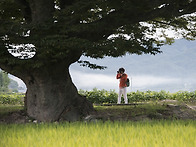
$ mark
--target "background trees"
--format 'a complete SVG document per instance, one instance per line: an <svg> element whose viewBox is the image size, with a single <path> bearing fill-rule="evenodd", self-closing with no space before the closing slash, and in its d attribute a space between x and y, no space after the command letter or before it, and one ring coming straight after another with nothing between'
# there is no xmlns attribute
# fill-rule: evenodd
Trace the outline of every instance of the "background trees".
<svg viewBox="0 0 196 147"><path fill-rule="evenodd" d="M9 89L8 88L9 82L10 84L10 78L9 80L8 74L1 71L0 72L0 92L8 92Z"/></svg>

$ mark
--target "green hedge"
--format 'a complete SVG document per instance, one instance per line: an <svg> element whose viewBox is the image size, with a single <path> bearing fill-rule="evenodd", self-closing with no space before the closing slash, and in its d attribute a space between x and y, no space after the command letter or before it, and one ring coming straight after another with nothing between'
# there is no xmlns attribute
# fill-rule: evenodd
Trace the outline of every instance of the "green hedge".
<svg viewBox="0 0 196 147"><path fill-rule="evenodd" d="M161 90L163 91L158 92L154 91L144 91L146 92L141 91L131 92L127 94L128 99L129 103L137 102L152 101L164 100L168 99L181 101L188 102L196 102L196 91L191 92L185 91L180 91L175 93L171 93ZM117 103L117 101L118 93L117 93L113 90L108 91L104 90L92 89L94 90L90 91L79 90L79 94L83 95L84 96L91 102L95 104L112 103ZM123 102L123 97L122 100Z"/></svg>
<svg viewBox="0 0 196 147"><path fill-rule="evenodd" d="M94 90L90 91L79 90L79 94L86 97L89 101L96 104L109 103L116 103L117 101L118 94L113 90L108 91L104 90L92 89Z"/></svg>
<svg viewBox="0 0 196 147"><path fill-rule="evenodd" d="M9 93L11 94L7 93L0 93L0 104L4 104L19 105L24 105L24 94L18 93Z"/></svg>
<svg viewBox="0 0 196 147"><path fill-rule="evenodd" d="M146 92L141 91L137 91L135 92L131 92L127 94L128 99L129 103L139 102L150 101L166 100L167 99L182 101L187 102L196 102L196 91L191 92L185 91L180 91L175 93L171 93L164 91L157 92L155 91L144 91ZM115 90L110 90L110 91L94 89L90 91L80 90L79 89L79 94L84 96L91 102L95 104L112 103L117 103L118 93L115 92ZM24 94L17 93L13 94L0 93L0 104L5 104L20 105L24 105ZM122 101L123 103L123 99L122 97Z"/></svg>
<svg viewBox="0 0 196 147"><path fill-rule="evenodd" d="M172 94L172 99L178 100L181 101L196 102L196 91L191 92L185 91L179 91L179 92Z"/></svg>

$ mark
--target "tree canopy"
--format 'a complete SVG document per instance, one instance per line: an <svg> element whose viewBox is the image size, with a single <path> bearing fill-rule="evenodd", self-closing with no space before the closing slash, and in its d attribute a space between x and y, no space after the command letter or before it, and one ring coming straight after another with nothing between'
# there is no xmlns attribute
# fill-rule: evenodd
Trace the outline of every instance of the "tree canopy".
<svg viewBox="0 0 196 147"><path fill-rule="evenodd" d="M196 9L196 1L194 0L136 0L93 0L33 0L1 0L0 5L0 62L3 67L3 64L12 65L19 70L20 66L34 68L44 66L44 65L61 61L70 64L77 61L80 57L82 55L94 58L103 58L107 56L115 57L122 56L128 53L133 54L141 54L146 53L155 54L160 52L159 47L166 43L172 43L173 39L166 36L163 30L162 34L157 37L153 37L157 30L157 28L170 28L175 30L185 38L191 40L195 38L196 23L196 17L195 13ZM80 64L94 68L98 66L92 64L87 61L79 61ZM19 58L13 58L9 53L16 54ZM166 40L160 40L159 37L164 37ZM24 61L19 59L26 59L28 58L32 58Z"/></svg>

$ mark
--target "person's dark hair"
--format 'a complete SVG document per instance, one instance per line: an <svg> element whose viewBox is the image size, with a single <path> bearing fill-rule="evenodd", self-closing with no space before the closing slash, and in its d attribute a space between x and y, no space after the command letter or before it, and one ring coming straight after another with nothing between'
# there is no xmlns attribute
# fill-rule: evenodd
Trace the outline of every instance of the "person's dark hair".
<svg viewBox="0 0 196 147"><path fill-rule="evenodd" d="M119 68L119 71L125 72L125 69L123 68Z"/></svg>

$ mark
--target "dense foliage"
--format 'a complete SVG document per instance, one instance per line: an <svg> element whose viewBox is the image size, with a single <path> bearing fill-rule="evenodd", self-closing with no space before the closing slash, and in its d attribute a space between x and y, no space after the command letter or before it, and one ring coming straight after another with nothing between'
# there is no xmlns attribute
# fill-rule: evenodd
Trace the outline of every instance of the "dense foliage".
<svg viewBox="0 0 196 147"><path fill-rule="evenodd" d="M0 104L4 104L17 105L24 105L24 94L20 93L9 93L11 94L7 93L0 93Z"/></svg>
<svg viewBox="0 0 196 147"><path fill-rule="evenodd" d="M92 1L88 0L36 0L32 1L26 0L2 0L0 3L0 61L2 67L11 72L18 73L14 70L20 71L24 67L27 69L43 67L47 64L55 63L69 59L76 63L81 55L88 56L94 58L103 58L106 56L116 57L125 55L126 53L135 54L141 54L146 53L155 54L160 52L159 48L166 43L172 43L174 39L168 37L163 29L158 37L152 37L159 28L176 30L177 35L181 34L182 37L190 40L195 39L195 15L193 15L195 12L196 0L174 0L160 1L154 0L148 1L144 0L140 1L134 0L96 0ZM86 61L79 61L80 64L92 68L102 68ZM22 61L12 57L7 51L16 55L18 58L27 59L31 58L31 60ZM165 37L165 41L159 39ZM14 67L8 69L8 67L15 65ZM33 54L37 58L32 58Z"/></svg>
<svg viewBox="0 0 196 147"><path fill-rule="evenodd" d="M196 91L191 92L185 91L180 91L175 93L171 93L161 90L163 91L158 92L154 91L141 91L131 92L127 94L129 102L130 103L136 102L153 101L164 100L168 99L181 101L188 102L196 102ZM103 90L93 89L92 91L88 91L80 90L79 93L84 96L90 101L95 104L112 103L117 103L117 99L118 95L114 90L109 91ZM122 97L122 101L123 103L123 99Z"/></svg>

